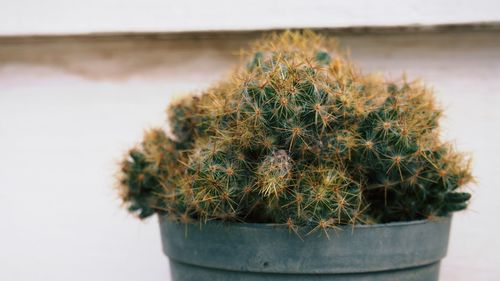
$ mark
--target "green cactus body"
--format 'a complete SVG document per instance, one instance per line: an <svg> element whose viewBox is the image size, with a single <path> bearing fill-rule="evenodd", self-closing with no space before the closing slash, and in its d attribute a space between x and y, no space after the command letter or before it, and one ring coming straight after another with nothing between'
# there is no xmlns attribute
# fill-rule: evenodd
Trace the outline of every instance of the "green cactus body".
<svg viewBox="0 0 500 281"><path fill-rule="evenodd" d="M471 195L456 190L472 180L469 162L464 156L439 139L439 119L442 111L437 107L431 90L417 82L388 82L376 75L365 75L356 70L338 50L335 43L311 32L290 32L269 36L255 44L249 53L249 63L235 72L231 78L205 91L199 96L188 96L169 107L168 114L172 137L158 130L147 133L140 148L132 150L122 165L123 198L142 218L157 212L182 220L221 220L285 224L291 227L308 226L315 230L322 230L342 224L358 224L420 219L443 215L465 208Z"/></svg>

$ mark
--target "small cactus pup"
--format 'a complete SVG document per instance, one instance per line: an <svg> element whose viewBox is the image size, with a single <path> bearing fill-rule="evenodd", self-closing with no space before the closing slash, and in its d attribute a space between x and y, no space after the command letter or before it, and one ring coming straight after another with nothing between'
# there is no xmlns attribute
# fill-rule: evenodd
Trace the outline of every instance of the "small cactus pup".
<svg viewBox="0 0 500 281"><path fill-rule="evenodd" d="M128 206L128 210L133 213L138 215L141 219L149 217L159 210L166 208L166 203L173 204L172 200L175 193L175 178L181 167L177 164L182 160L182 153L177 149L177 144L168 137L162 129L157 128L145 131L144 138L140 145L129 150L120 164L121 169L118 178L118 187L120 196Z"/></svg>
<svg viewBox="0 0 500 281"><path fill-rule="evenodd" d="M448 142L441 140L439 122L443 112L436 102L432 90L419 81L389 81L377 74L363 73L357 69L332 40L308 31L287 32L265 36L243 52L245 62L226 79L197 94L189 95L171 103L167 110L169 130L153 129L146 131L143 141L127 153L121 165L118 185L121 197L131 212L143 218L159 213L165 251L171 259L172 267L182 273L184 269L176 261L187 262L184 252L194 251L200 253L216 251L225 263L220 268L228 270L278 274L289 274L274 257L262 255L278 241L289 241L287 234L316 243L314 255L309 255L303 244L280 244L283 248L296 247L301 255L279 252L289 257L287 263L299 262L306 273L340 274L358 272L360 277L371 272L404 268L418 280L437 280L440 259L445 256L450 220L449 214L466 208L471 195L461 189L473 181L470 160ZM366 249L366 256L360 257L356 252L339 254L332 246L351 242ZM209 248L239 240L248 242L247 252L227 252L222 248ZM212 267L201 254L190 257L193 266ZM389 261L384 260L389 256L400 257L401 251L423 259L412 258ZM423 245L407 242L404 237L415 237L415 233L421 233L420 240L429 242ZM215 220L233 226L233 232L229 233L217 228ZM222 280L217 272L198 269L213 280ZM352 236L337 234L336 229L354 228ZM175 280L202 280L204 275L192 279L176 274ZM247 234L248 224L263 235ZM341 241L334 245L323 241L324 237ZM206 235L207 241L202 243L195 239L199 235ZM243 266L239 258L251 254ZM341 261L351 259L350 267ZM388 239L378 242L381 234ZM380 268L380 264L393 264L388 267ZM371 261L365 257L380 257ZM310 265L307 260L319 262Z"/></svg>

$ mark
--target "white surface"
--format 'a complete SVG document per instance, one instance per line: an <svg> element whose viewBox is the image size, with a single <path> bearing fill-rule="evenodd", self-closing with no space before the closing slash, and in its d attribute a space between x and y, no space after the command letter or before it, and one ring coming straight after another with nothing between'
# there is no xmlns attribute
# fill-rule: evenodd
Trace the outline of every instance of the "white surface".
<svg viewBox="0 0 500 281"><path fill-rule="evenodd" d="M250 1L216 0L211 1L197 0L88 0L84 1L50 0L39 1L33 0L0 0L0 35L41 34L69 34L94 32L187 31L220 30L246 30L275 28L318 27L381 26L423 24L422 25L500 21L500 2L493 0L409 0L405 1L395 0L357 0L343 1L321 0L256 0Z"/></svg>
<svg viewBox="0 0 500 281"><path fill-rule="evenodd" d="M139 64L150 53L139 47L137 52L122 52L117 43L113 59L95 62L94 72L101 74L100 78L76 75L80 70L55 63L49 67L11 61L0 66L0 280L19 281L49 280L53 281L80 280L169 280L167 263L161 252L158 227L155 218L143 223L129 216L121 209L112 188L115 164L124 150L140 139L144 127L161 124L164 118L163 110L172 93L203 87L222 75L236 59L219 55L230 51L216 46L237 46L245 42L194 41L183 45L182 52L170 50L172 42L162 46L163 54L155 53L158 61L177 62L172 64L147 66ZM442 281L498 281L500 276L499 199L498 176L500 172L499 124L500 120L500 39L498 34L435 34L437 35L350 37L341 42L351 45L353 58L366 70L378 69L393 77L406 70L409 77L422 77L435 87L438 99L446 106L445 137L456 139L460 148L474 153L475 163L474 168L480 184L475 188L471 210L455 215L449 253L442 265ZM118 78L104 75L101 69L119 69L132 65L140 65L138 69ZM76 58L76 65L85 65ZM148 48L155 49L155 44L151 43ZM22 56L26 51L19 47Z"/></svg>

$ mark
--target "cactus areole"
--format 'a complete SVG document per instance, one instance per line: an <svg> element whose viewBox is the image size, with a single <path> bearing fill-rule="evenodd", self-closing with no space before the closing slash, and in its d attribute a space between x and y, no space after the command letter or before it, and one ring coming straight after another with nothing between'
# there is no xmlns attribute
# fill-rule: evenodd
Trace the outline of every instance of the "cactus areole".
<svg viewBox="0 0 500 281"><path fill-rule="evenodd" d="M118 179L120 195L130 211L144 219L156 213L160 216L165 252L171 259L174 280L258 280L265 275L268 280L290 280L279 274L298 274L300 280L357 280L373 273L373 280L437 280L439 261L445 254L451 213L466 208L471 195L459 189L473 180L469 159L439 137L439 122L442 112L436 103L431 89L417 81L388 81L378 74L366 74L357 70L332 40L307 31L288 32L266 36L244 52L245 64L236 69L231 76L200 93L193 94L171 103L167 110L169 130L157 128L146 131L142 143L129 151L122 162ZM258 241L271 248L273 239L280 249L274 250L282 256L271 257L272 250L256 246ZM239 260L226 246L248 258ZM410 270L414 273L398 275L399 270Z"/></svg>

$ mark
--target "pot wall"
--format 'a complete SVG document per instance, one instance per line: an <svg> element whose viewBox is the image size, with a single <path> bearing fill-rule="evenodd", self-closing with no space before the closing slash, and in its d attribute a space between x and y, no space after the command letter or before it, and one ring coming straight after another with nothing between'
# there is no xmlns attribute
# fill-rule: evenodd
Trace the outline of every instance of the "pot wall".
<svg viewBox="0 0 500 281"><path fill-rule="evenodd" d="M225 224L218 222L196 225L185 225L169 221L165 218L159 218L164 252L170 258L172 277L173 281L232 280L389 280L427 281L438 280L439 262L446 254L451 220L450 216L432 221L419 221L350 227L346 226L338 230L329 230L327 234L318 232L310 235L302 233L301 237L282 226L277 226L258 224Z"/></svg>

